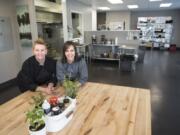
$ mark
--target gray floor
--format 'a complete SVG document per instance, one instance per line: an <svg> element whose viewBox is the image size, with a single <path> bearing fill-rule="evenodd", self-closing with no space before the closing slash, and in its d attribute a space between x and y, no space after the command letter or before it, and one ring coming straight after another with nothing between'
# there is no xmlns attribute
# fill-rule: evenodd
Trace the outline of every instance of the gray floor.
<svg viewBox="0 0 180 135"><path fill-rule="evenodd" d="M121 72L118 68L118 63L114 62L106 61L93 61L89 66L89 81L94 82L98 82L112 84L125 86L134 87L146 88L151 90L151 94L152 116L152 135L180 135L180 127L179 129L180 122L179 117L180 119L180 105L179 107L180 99L180 88L179 84L180 80L180 52L171 53L167 51L146 51L144 63L138 63L134 72ZM19 90L16 86L12 86L0 92L0 104L1 104L20 94Z"/></svg>

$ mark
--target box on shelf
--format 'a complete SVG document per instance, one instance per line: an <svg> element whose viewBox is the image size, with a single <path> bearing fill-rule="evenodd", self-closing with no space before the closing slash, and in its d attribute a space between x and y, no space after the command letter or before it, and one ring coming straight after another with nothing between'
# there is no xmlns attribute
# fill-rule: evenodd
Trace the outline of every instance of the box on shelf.
<svg viewBox="0 0 180 135"><path fill-rule="evenodd" d="M169 49L171 52L175 52L176 50L176 44L171 44Z"/></svg>

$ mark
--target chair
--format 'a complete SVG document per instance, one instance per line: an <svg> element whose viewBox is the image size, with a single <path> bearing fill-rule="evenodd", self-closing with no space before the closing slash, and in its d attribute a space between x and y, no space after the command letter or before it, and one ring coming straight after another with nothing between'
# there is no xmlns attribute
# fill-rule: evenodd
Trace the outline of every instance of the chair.
<svg viewBox="0 0 180 135"><path fill-rule="evenodd" d="M131 71L135 71L135 56L133 55L122 54L121 56L120 54L120 70L123 71L130 72Z"/></svg>
<svg viewBox="0 0 180 135"><path fill-rule="evenodd" d="M144 61L145 52L146 48L143 46L139 46L138 53L138 58L137 62L139 63L143 63Z"/></svg>

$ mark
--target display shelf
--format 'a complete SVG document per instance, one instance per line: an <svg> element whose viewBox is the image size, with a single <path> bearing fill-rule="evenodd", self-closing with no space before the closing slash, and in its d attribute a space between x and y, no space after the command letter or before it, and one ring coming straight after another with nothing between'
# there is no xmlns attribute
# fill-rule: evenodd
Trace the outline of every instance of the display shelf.
<svg viewBox="0 0 180 135"><path fill-rule="evenodd" d="M89 43L90 59L104 60L111 61L118 61L120 68L120 56L121 52L126 53L131 53L131 51L129 47L132 46L137 49L140 44L139 36L140 30L131 30L113 31L109 31L105 30L107 31L85 31L85 43ZM124 49L123 50L123 51L120 50ZM129 51L126 51L127 50Z"/></svg>
<svg viewBox="0 0 180 135"><path fill-rule="evenodd" d="M94 59L110 60L115 60L119 59L119 49L118 51L119 45L109 44L91 44L90 46L92 54L91 52L91 58Z"/></svg>
<svg viewBox="0 0 180 135"><path fill-rule="evenodd" d="M93 44L91 45L98 46L111 46L111 47L115 46L119 46L120 45L112 44L104 44L98 43L100 44Z"/></svg>
<svg viewBox="0 0 180 135"><path fill-rule="evenodd" d="M164 46L165 48L169 45L166 44L170 44L171 40L172 30L173 27L172 22L172 18L170 17L139 17L138 20L137 27L140 31L141 30L140 36L140 40L143 42L151 42L153 43L153 47L160 47Z"/></svg>
<svg viewBox="0 0 180 135"><path fill-rule="evenodd" d="M115 61L120 59L118 58L104 58L96 56L94 57L93 58L93 59L106 60Z"/></svg>
<svg viewBox="0 0 180 135"><path fill-rule="evenodd" d="M107 44L111 45L111 44L115 45L122 44L139 44L139 35L140 31L138 30L125 30L123 31L85 31L85 34L84 39L85 43L100 44L100 45L103 44Z"/></svg>

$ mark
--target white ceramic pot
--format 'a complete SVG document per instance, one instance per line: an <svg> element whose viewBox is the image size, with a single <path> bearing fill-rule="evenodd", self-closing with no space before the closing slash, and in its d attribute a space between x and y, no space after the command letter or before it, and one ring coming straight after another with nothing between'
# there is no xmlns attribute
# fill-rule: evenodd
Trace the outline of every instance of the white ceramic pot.
<svg viewBox="0 0 180 135"><path fill-rule="evenodd" d="M65 97L67 98L70 100L70 105L61 113L59 115L51 116L46 115L46 121L47 131L50 132L55 132L59 131L65 127L70 121L73 117L73 112L75 111L76 107L76 99L73 99L69 97ZM64 98L64 97L59 99L58 98L59 102L62 102Z"/></svg>
<svg viewBox="0 0 180 135"><path fill-rule="evenodd" d="M33 131L29 130L29 134L32 135L46 135L46 127L45 125L43 129L42 127L42 129L37 131Z"/></svg>

